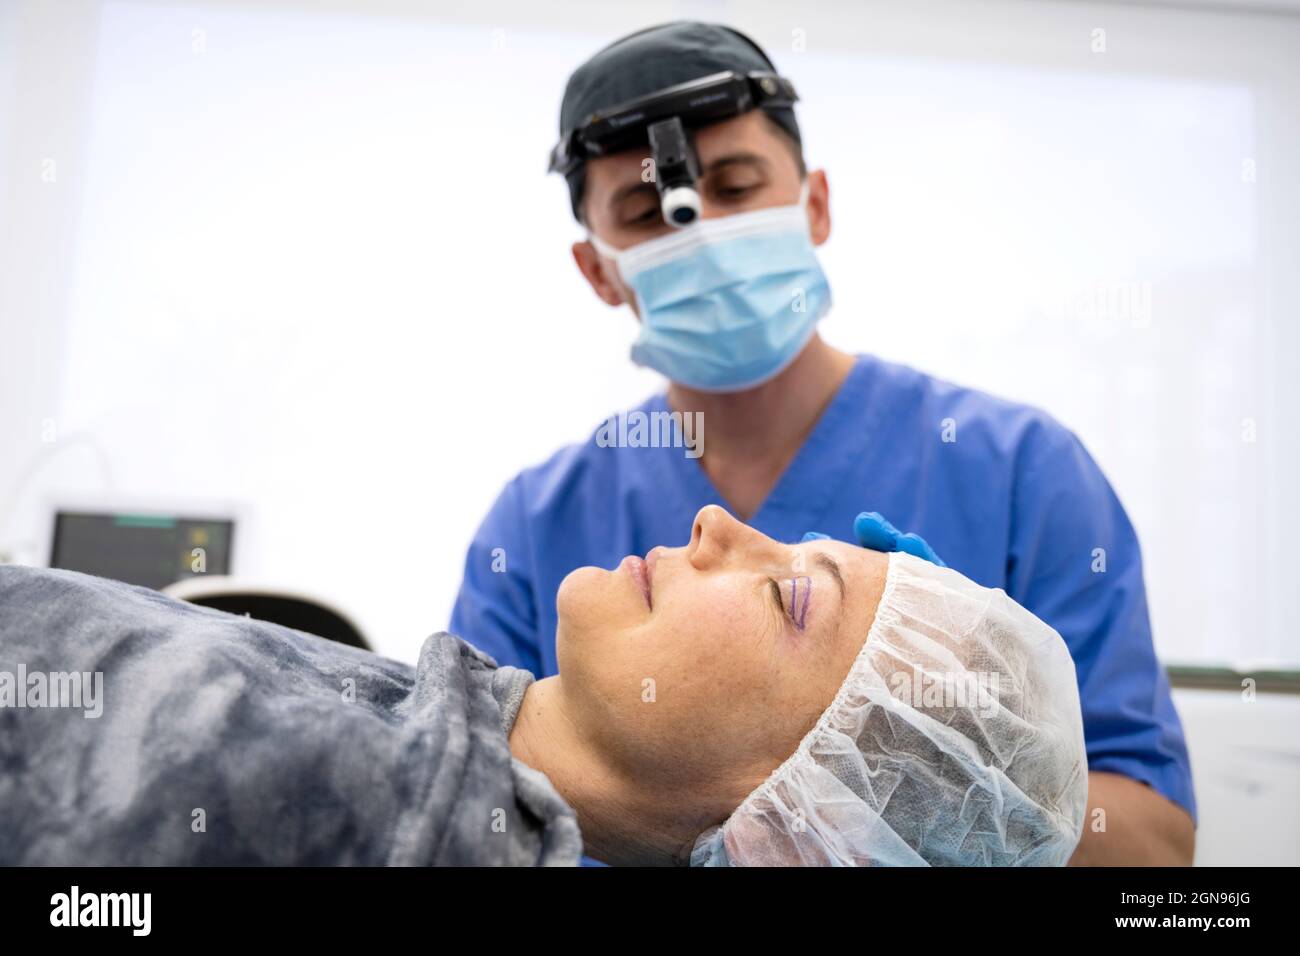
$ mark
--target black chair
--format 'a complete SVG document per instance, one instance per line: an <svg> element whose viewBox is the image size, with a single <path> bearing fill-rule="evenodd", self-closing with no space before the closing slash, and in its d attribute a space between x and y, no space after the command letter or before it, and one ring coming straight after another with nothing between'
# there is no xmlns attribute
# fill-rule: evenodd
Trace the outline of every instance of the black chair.
<svg viewBox="0 0 1300 956"><path fill-rule="evenodd" d="M360 629L346 613L321 599L310 595L248 583L224 576L201 575L184 579L164 588L163 594L202 606L284 626L365 650L373 649Z"/></svg>

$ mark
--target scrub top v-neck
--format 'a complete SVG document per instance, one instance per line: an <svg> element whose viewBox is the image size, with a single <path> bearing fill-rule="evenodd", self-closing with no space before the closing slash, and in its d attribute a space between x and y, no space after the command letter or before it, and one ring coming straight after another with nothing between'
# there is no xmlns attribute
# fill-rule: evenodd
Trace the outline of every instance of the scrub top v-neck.
<svg viewBox="0 0 1300 956"><path fill-rule="evenodd" d="M797 541L805 531L827 522L837 488L849 481L872 445L878 408L871 400L869 367L857 361L821 414L810 433L755 513L746 522L774 540ZM688 457L679 449L670 449L670 453L646 456L646 466L653 470L665 492L676 497L675 514L688 516L685 531L689 538L689 524L700 507L711 503L733 510L705 472L699 457ZM642 407L651 415L671 413L664 394L655 395ZM703 446L707 448L707 426L703 432Z"/></svg>

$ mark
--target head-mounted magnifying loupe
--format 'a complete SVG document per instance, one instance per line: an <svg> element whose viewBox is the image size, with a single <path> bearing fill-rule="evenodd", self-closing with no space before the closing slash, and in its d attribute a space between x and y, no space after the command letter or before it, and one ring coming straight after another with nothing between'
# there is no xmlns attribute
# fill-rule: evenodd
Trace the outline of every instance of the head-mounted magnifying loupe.
<svg viewBox="0 0 1300 956"><path fill-rule="evenodd" d="M679 117L675 116L670 119L662 120L646 127L652 155L656 187L659 194L663 219L671 225L682 227L694 222L701 215L701 204L696 184L699 174L698 164L693 147Z"/></svg>
<svg viewBox="0 0 1300 956"><path fill-rule="evenodd" d="M649 145L654 166L654 178L665 222L676 227L688 226L700 217L701 206L697 188L699 165L690 131L759 108L790 107L799 99L790 81L772 72L753 71L746 73L725 71L670 87L589 115L583 123L565 134L551 152L549 171L567 175L590 159Z"/></svg>

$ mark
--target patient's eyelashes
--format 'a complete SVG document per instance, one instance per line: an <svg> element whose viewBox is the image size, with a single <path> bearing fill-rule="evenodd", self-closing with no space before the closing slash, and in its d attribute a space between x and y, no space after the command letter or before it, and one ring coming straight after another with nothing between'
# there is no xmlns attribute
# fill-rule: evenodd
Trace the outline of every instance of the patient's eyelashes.
<svg viewBox="0 0 1300 956"><path fill-rule="evenodd" d="M773 578L768 578L769 586L773 601L782 614L787 614L785 601L779 583Z"/></svg>

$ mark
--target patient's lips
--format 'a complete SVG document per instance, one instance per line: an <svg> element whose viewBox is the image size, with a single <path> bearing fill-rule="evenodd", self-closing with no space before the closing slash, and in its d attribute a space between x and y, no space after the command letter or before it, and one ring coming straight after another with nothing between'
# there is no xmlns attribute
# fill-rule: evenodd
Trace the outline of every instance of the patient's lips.
<svg viewBox="0 0 1300 956"><path fill-rule="evenodd" d="M620 570L626 570L642 592L648 608L652 608L650 585L650 577L647 571L646 562L634 555L629 555L620 563Z"/></svg>
<svg viewBox="0 0 1300 956"><path fill-rule="evenodd" d="M653 593L655 569L660 555L661 547L657 546L647 553L644 563L645 567L647 591L651 598L650 602L653 606Z"/></svg>

